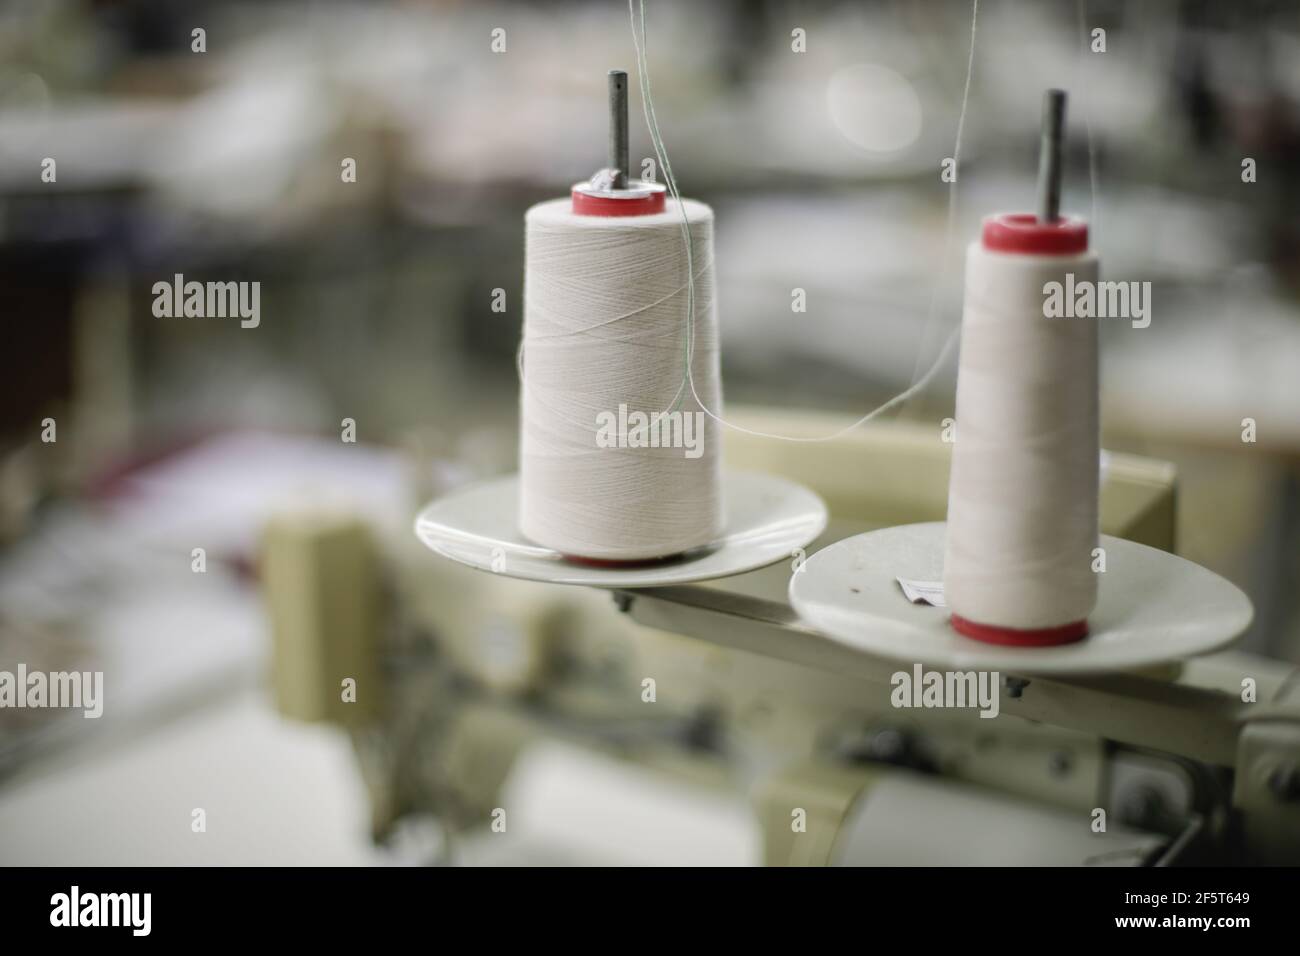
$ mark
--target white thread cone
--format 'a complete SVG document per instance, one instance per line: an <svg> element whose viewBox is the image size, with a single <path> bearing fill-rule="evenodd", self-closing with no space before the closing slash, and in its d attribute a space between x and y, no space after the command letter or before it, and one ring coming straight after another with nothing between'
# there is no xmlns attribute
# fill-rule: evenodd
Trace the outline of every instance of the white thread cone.
<svg viewBox="0 0 1300 956"><path fill-rule="evenodd" d="M945 597L954 614L977 624L1018 629L1052 628L1084 620L1095 607L1098 581L1091 564L1098 539L1099 436L1097 318L1044 317L1044 285L1073 273L1076 282L1097 280L1098 266L1095 255L1040 256L990 251L977 242L968 249L962 337L957 390L956 434L950 486L944 578Z"/></svg>
<svg viewBox="0 0 1300 956"><path fill-rule="evenodd" d="M521 530L529 539L567 555L603 560L641 560L673 555L708 543L722 533L720 430L693 397L685 378L687 311L687 263L678 205L670 199L665 213L633 217L577 216L566 198L534 206L526 215L526 265L521 402ZM712 211L689 199L684 204L690 225L695 281L693 376L698 397L717 414L720 410L717 325L714 306ZM643 437L635 428L617 429L637 412L652 417L662 412L674 413L657 424L670 447L632 447ZM600 446L611 438L610 419L616 424L613 447Z"/></svg>

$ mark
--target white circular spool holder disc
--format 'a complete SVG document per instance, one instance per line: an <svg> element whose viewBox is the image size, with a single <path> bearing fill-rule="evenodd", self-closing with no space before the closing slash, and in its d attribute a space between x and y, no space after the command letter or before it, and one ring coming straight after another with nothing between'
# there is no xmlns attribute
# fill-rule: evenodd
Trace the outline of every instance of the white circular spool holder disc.
<svg viewBox="0 0 1300 956"><path fill-rule="evenodd" d="M423 543L438 554L470 566L516 578L561 584L614 588L640 588L682 584L739 574L786 559L813 541L826 527L827 511L821 499L809 489L784 479L759 473L723 471L722 490L725 512L723 533L717 540L675 558L620 566L616 564L588 564L567 560L559 552L529 542L518 530L519 478L515 475L494 479L451 492L426 507L415 520L415 533Z"/></svg>
<svg viewBox="0 0 1300 956"><path fill-rule="evenodd" d="M812 555L790 581L790 600L800 617L810 626L842 644L880 657L956 670L995 670L1026 675L1090 674L1134 669L1206 653L1230 644L1248 628L1254 615L1251 602L1239 588L1205 568L1158 549L1103 534L1100 542L1106 553L1106 572L1100 573L1098 605L1089 618L1089 635L1075 643L1045 647L1014 647L981 642L959 634L949 625L950 609L910 603L896 579L942 581L946 523L936 522L886 528L841 540Z"/></svg>

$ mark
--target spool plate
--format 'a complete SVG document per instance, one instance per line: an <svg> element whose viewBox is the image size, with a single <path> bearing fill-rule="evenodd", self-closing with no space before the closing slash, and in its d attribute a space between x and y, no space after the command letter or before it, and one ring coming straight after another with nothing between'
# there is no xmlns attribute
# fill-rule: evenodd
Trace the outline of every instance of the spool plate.
<svg viewBox="0 0 1300 956"><path fill-rule="evenodd" d="M814 492L790 481L765 474L724 470L721 483L725 509L724 532L716 541L675 558L636 565L578 563L569 561L557 552L528 542L518 530L519 481L517 475L494 479L454 491L427 506L416 519L415 533L434 552L472 567L522 579L553 583L625 589L683 584L733 575L791 558L796 550L806 547L826 527L826 506Z"/></svg>
<svg viewBox="0 0 1300 956"><path fill-rule="evenodd" d="M790 584L790 601L805 622L840 643L880 657L956 670L993 670L1022 675L1085 674L1127 670L1203 654L1229 644L1247 629L1254 614L1248 597L1227 580L1191 562L1154 548L1106 535L1100 539L1107 556L1107 570L1100 576L1098 605L1088 620L1089 636L1074 643L1043 647L1000 646L969 639L952 629L949 609L908 602L895 578L942 581L946 524L938 522L888 528L841 540L812 555Z"/></svg>

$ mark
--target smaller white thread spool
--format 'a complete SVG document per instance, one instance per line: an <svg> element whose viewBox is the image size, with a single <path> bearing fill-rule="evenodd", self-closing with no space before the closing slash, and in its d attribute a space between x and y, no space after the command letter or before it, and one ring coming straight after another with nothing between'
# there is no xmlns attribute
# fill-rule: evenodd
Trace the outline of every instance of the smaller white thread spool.
<svg viewBox="0 0 1300 956"><path fill-rule="evenodd" d="M718 333L714 304L712 210L699 202L668 200L663 213L611 216L574 214L569 198L535 205L526 215L525 294L521 396L520 529L527 538L567 556L596 560L633 561L669 557L713 542L724 530L720 477L721 441L716 421L702 411L685 376L687 332L687 257L682 231L683 208L690 228L694 283L693 375L695 392L710 410L720 409ZM659 422L645 437L668 437L669 447L632 447L642 439L634 428L619 433L615 447L601 447L601 415L621 422L623 409Z"/></svg>
<svg viewBox="0 0 1300 956"><path fill-rule="evenodd" d="M956 432L948 506L944 589L957 631L993 643L1047 645L1077 640L1086 634L1086 619L1096 605L1098 581L1091 564L1098 539L1099 441L1098 394L1098 331L1094 318L1046 318L1044 285L1073 274L1075 284L1097 281L1098 260L1087 248L1087 225L1075 219L1041 223L1032 216L1000 216L986 220L982 240L969 246L957 391Z"/></svg>

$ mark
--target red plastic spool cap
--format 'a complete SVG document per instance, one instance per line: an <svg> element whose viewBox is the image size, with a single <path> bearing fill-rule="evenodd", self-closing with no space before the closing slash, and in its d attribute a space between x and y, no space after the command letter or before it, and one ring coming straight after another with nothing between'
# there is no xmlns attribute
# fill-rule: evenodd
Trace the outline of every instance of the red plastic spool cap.
<svg viewBox="0 0 1300 956"><path fill-rule="evenodd" d="M572 212L578 215L613 217L651 215L665 211L665 186L649 183L637 183L627 190L605 192L592 189L590 183L580 183L571 188ZM619 195L610 192L624 193Z"/></svg>
<svg viewBox="0 0 1300 956"><path fill-rule="evenodd" d="M1088 247L1088 224L1082 219L1065 217L1049 222L1040 221L1035 215L1027 213L1009 213L985 217L982 230L982 245L990 251L1037 255L1070 255L1086 252Z"/></svg>
<svg viewBox="0 0 1300 956"><path fill-rule="evenodd" d="M1088 636L1088 625L1086 619L1056 627L1037 629L1018 629L978 624L953 613L950 622L956 631L964 636L987 643L1007 646L1042 647L1073 643Z"/></svg>

